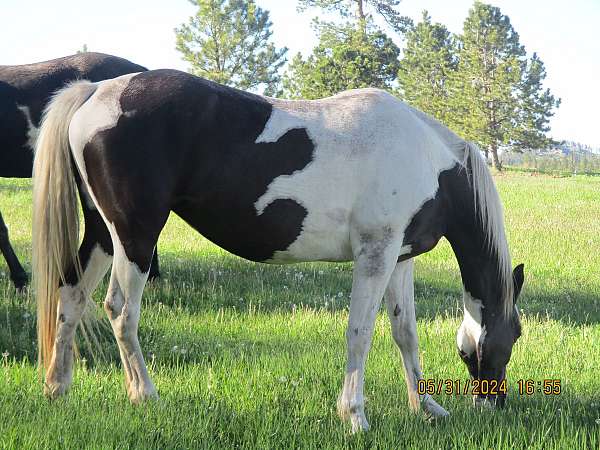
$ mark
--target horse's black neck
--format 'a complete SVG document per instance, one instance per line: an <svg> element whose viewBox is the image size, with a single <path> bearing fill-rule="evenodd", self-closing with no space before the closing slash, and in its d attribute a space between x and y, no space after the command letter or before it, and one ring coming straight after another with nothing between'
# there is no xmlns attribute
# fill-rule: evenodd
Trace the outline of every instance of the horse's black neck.
<svg viewBox="0 0 600 450"><path fill-rule="evenodd" d="M442 187L450 193L447 197L447 224L445 236L450 243L456 256L460 268L462 280L465 291L469 293L471 297L482 302L486 316L503 314L503 291L499 258L495 251L486 239L487 234L483 223L476 210L472 187L467 177L466 170L454 172L451 180Z"/></svg>

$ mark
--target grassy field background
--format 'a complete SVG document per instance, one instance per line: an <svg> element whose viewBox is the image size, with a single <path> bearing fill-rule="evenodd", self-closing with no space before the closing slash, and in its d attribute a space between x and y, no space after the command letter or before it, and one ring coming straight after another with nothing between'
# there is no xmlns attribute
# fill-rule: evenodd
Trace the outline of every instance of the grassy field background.
<svg viewBox="0 0 600 450"><path fill-rule="evenodd" d="M366 372L366 411L372 430L354 437L336 416L335 403L342 384L345 360L345 331L351 280L351 264L312 264L273 266L250 263L226 253L192 232L182 220L172 215L159 242L163 279L146 287L140 331L141 343L161 400L139 407L129 406L124 389L124 378L112 337L103 339L111 360L97 363L78 361L72 390L66 398L50 403L43 396L35 361L35 308L29 295L17 294L10 285L6 264L0 260L0 448L172 448L378 448L569 449L600 448L600 177L555 178L523 173L509 173L495 177L503 199L514 264L525 262L526 286L519 303L523 320L523 335L516 346L508 370L510 392L506 409L488 414L472 409L469 397L435 396L452 415L449 419L432 425L409 412L400 356L392 340L387 317L380 313ZM467 373L455 350L455 334L462 316L460 276L450 246L444 241L433 251L416 259L416 298L421 358L426 378L466 379ZM8 224L14 246L29 272L31 187L29 180L0 180L0 208ZM540 379L560 378L563 390L559 396L519 396L516 391L517 379ZM93 296L100 302L106 290L106 280Z"/></svg>

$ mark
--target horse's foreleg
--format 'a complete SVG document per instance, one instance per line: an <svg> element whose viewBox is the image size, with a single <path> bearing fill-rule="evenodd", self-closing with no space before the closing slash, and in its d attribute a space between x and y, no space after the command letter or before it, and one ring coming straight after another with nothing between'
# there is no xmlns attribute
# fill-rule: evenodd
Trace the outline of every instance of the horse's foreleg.
<svg viewBox="0 0 600 450"><path fill-rule="evenodd" d="M12 247L9 239L8 230L0 212L0 252L3 254L9 268L10 273L10 277L15 287L20 290L27 284L28 278L26 273L20 263Z"/></svg>
<svg viewBox="0 0 600 450"><path fill-rule="evenodd" d="M393 338L400 349L405 370L405 375L410 406L416 412L421 408L427 416L434 418L448 415L447 411L435 402L431 396L417 394L417 381L423 378L419 361L418 342L414 302L414 260L410 259L398 263L391 276L385 295L387 310L391 323Z"/></svg>
<svg viewBox="0 0 600 450"><path fill-rule="evenodd" d="M364 396L363 392L365 363L371 343L375 320L387 284L397 258L398 247L388 234L381 238L359 239L358 248L355 252L355 259L348 328L346 332L347 346L347 364L343 388L338 400L338 412L342 419L349 419L352 425L352 432L367 430L369 426L364 413Z"/></svg>

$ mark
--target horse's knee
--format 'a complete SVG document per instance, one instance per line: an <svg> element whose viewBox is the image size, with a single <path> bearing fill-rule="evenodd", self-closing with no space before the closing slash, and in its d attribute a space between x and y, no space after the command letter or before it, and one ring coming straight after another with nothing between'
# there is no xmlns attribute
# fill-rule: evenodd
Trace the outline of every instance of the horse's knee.
<svg viewBox="0 0 600 450"><path fill-rule="evenodd" d="M411 349L416 345L418 341L418 337L415 329L407 323L396 323L392 330L392 335L394 340L398 346L402 349Z"/></svg>
<svg viewBox="0 0 600 450"><path fill-rule="evenodd" d="M111 288L108 292L103 305L104 309L108 316L111 321L116 320L121 314L123 309L124 303L124 299L121 292L119 288Z"/></svg>

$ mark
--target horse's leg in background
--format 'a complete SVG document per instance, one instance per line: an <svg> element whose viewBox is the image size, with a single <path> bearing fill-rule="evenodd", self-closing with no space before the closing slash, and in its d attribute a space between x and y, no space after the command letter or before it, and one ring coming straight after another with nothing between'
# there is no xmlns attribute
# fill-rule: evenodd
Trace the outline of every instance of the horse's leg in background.
<svg viewBox="0 0 600 450"><path fill-rule="evenodd" d="M430 395L417 395L417 381L423 377L419 361L418 342L414 301L414 258L398 263L391 276L385 295L387 310L391 323L393 337L401 352L404 366L410 406L416 412L421 407L426 415L433 418L447 416L448 412L434 401Z"/></svg>
<svg viewBox="0 0 600 450"><path fill-rule="evenodd" d="M116 230L112 228L111 233L114 249L114 258L109 287L104 305L117 341L124 370L126 387L129 398L132 403L136 404L150 398L157 398L157 392L149 376L144 360L138 338L138 327L140 316L141 300L144 287L148 277L153 252L156 241L149 243L149 240L138 239L128 242L128 251L137 256L137 263L129 260Z"/></svg>
<svg viewBox="0 0 600 450"><path fill-rule="evenodd" d="M20 290L27 284L28 278L26 273L20 263L10 243L7 226L6 226L1 213L0 214L0 250L4 256L10 271L10 277L15 287Z"/></svg>
<svg viewBox="0 0 600 450"><path fill-rule="evenodd" d="M59 289L60 297L57 310L56 322L57 330L52 359L46 375L45 394L52 398L62 395L68 390L72 380L73 354L73 342L75 330L82 316L88 300L102 278L106 273L112 260L112 245L108 231L97 210L91 210L84 205L85 233L79 251L79 256L83 271L81 279L78 279L73 267L66 275L67 283Z"/></svg>
<svg viewBox="0 0 600 450"><path fill-rule="evenodd" d="M159 262L158 257L158 250L157 246L154 250L154 252L149 272L148 280L151 281L160 278Z"/></svg>
<svg viewBox="0 0 600 450"><path fill-rule="evenodd" d="M391 229L387 228L380 233L362 233L357 236L353 245L354 258L353 282L352 287L348 327L346 333L348 358L343 388L338 400L338 412L342 419L350 419L353 433L358 431L367 430L369 426L364 413L364 397L363 392L365 363L371 343L375 320L386 287L396 262L401 243L393 236Z"/></svg>

